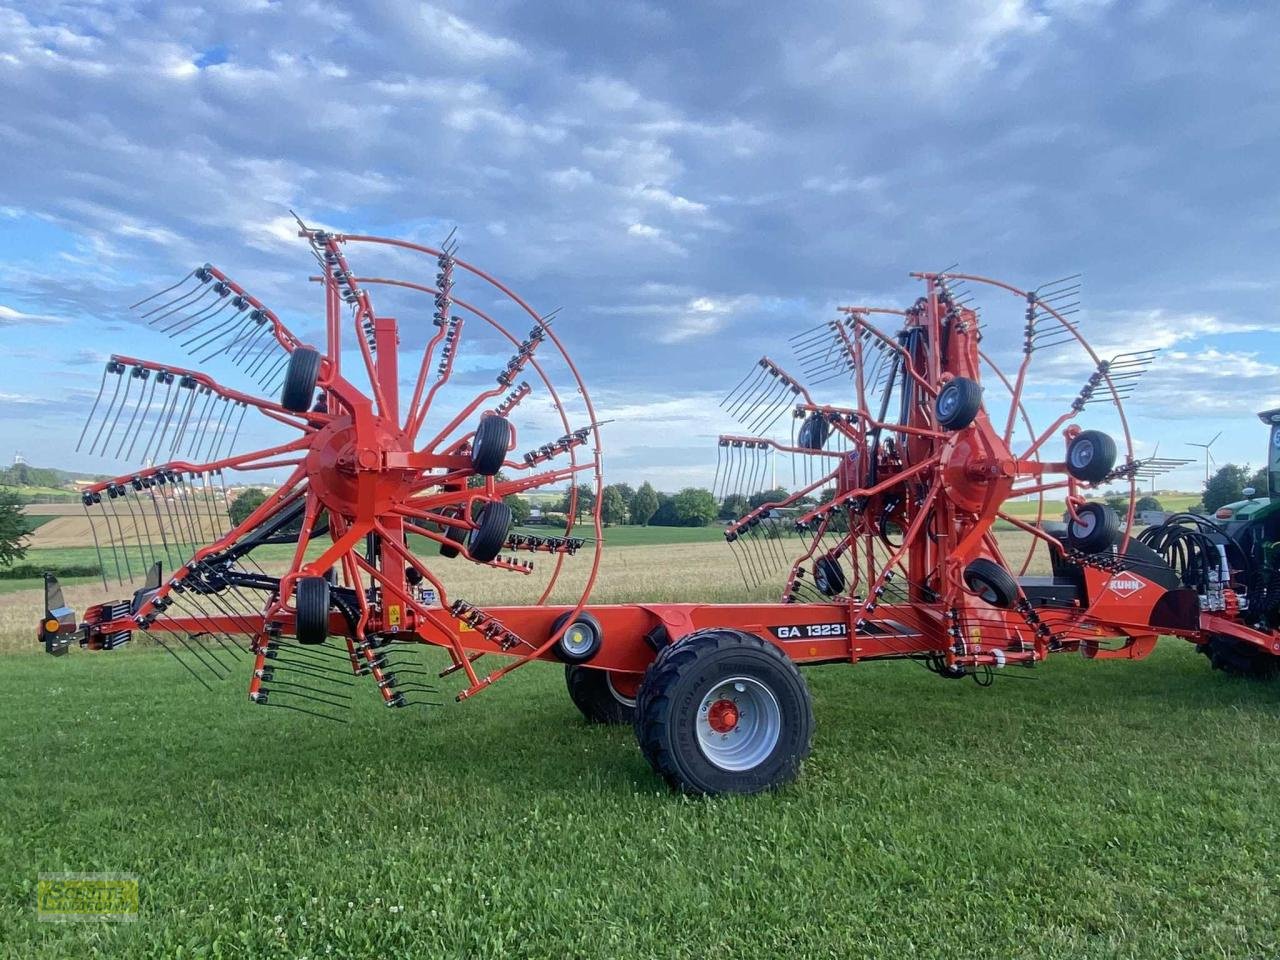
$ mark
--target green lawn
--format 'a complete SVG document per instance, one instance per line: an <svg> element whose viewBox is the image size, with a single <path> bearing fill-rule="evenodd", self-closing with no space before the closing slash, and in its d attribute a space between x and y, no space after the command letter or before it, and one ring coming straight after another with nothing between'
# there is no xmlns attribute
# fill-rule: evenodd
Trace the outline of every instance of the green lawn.
<svg viewBox="0 0 1280 960"><path fill-rule="evenodd" d="M358 687L350 724L339 725L246 703L247 670L208 693L161 653L8 655L0 707L0 878L0 952L13 957L733 957L1152 957L1274 957L1280 949L1280 689L1216 676L1188 646L1173 641L1146 663L1049 662L1029 681L999 681L989 690L937 678L911 663L810 670L818 724L814 753L799 782L775 795L694 802L671 794L650 774L627 729L587 727L568 702L558 668L537 664L466 704L393 713L380 707L370 687ZM34 919L34 889L39 871L129 871L141 878L142 918L134 924L39 924Z"/></svg>

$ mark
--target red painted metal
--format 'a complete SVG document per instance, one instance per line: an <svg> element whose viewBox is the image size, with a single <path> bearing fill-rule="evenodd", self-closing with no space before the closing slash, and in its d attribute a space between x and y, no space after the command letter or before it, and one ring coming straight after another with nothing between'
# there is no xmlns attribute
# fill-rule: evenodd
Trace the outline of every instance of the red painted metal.
<svg viewBox="0 0 1280 960"><path fill-rule="evenodd" d="M398 240L302 229L323 267L326 339L317 380L323 402L303 413L225 386L196 371L124 357L112 360L133 369L189 377L217 398L249 406L301 435L278 446L203 462L176 460L88 488L112 496L126 482L169 505L148 483L177 473L290 468L288 479L243 521L205 543L126 611L116 604L90 608L84 629L89 647L137 628L161 635L247 634L255 660L250 697L265 700L278 641L299 631L295 592L300 579L330 576L349 604L330 613L329 632L346 638L350 671L371 674L387 704L401 702L381 651L394 640L442 647L467 683L457 698L466 699L526 662L553 659L566 626L586 610L599 622L604 641L588 666L609 671L615 690L631 697L658 650L701 628L732 628L763 637L799 664L919 657L951 672L1033 664L1053 652L1074 651L1093 659L1148 655L1160 633L1201 642L1210 632L1232 636L1280 653L1280 638L1247 628L1231 617L1204 613L1194 625L1152 627L1154 614L1167 590L1141 571L1078 555L1082 584L1072 600L1034 604L1020 582L1010 604L996 605L966 584L965 570L978 559L1025 573L1037 545L1065 557L1069 548L1042 525L1045 493L1061 495L1073 517L1089 492L1048 451L1078 435L1079 401L1042 431L1034 429L1023 399L1031 367L1031 318L1024 360L1010 377L982 351L979 317L952 297L951 284L966 280L1015 296L1077 343L1098 372L1087 389L1108 394L1123 429L1118 480L1129 484L1128 529L1134 513L1133 444L1116 382L1074 325L1049 303L1003 282L962 274L919 274L925 293L907 310L851 306L830 327L831 349L842 351L854 376L850 406L824 405L769 357L759 367L794 394L796 418L819 417L847 449L795 445L747 433L721 436L721 448L767 450L813 457L823 475L780 500L755 507L725 529L733 543L785 510L805 542L777 603L587 605L600 565L601 442L595 408L576 367L547 321L503 284L448 251ZM537 556L554 556L549 582L532 605L489 606L480 598L452 597L428 556L440 546L476 560L456 535L473 531L477 510L513 494L565 483L571 487L564 536L533 545ZM179 608L188 584L259 529L301 505L301 533L277 588L258 611L185 613ZM472 425L484 414L510 414L534 389L519 374L531 368L552 405L565 436L521 459L506 457L503 477L478 477L471 463ZM467 319L498 332L516 351L505 376L454 411L427 438L423 429L443 394ZM400 323L373 310L371 287L393 287L434 298L437 317L403 407L399 386ZM942 427L933 403L956 377L981 382L985 370L1009 395L1004 422L994 422L984 408L961 430ZM364 244L435 258L439 271L435 285L359 274L348 264L347 249ZM588 532L594 539L582 590L570 603L550 604L561 571L575 550L576 484L585 480L596 488ZM455 272L478 278L533 321L525 340L510 334L489 312L452 295ZM902 400L897 419L874 407L877 387L864 376L871 353L888 357ZM799 602L810 571L819 561L835 565L849 579L825 602ZM586 423L574 423L556 380L537 352L541 343L554 350L586 412ZM1020 565L1005 559L993 530L998 521L1029 534L1032 545ZM342 371L344 330L356 338L363 391ZM307 347L270 313L272 336L289 353ZM1032 520L1010 514L1004 504L1030 494L1041 504ZM493 570L519 576L529 570L518 558L484 560ZM896 337L884 334L870 319L885 314L903 325ZM732 729L732 707L716 703L710 723ZM211 273L260 310L262 305L216 271ZM808 499L824 488L832 494L825 503ZM413 550L412 535L432 549ZM1021 423L1028 442L1014 444ZM327 537L314 532L327 517Z"/></svg>

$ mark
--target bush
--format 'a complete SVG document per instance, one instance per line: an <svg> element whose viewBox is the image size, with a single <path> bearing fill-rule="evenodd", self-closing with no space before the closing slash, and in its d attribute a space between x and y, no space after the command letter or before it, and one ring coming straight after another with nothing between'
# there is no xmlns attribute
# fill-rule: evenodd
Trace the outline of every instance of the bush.
<svg viewBox="0 0 1280 960"><path fill-rule="evenodd" d="M101 567L96 564L68 564L49 566L39 566L28 563L4 568L0 568L0 579L13 580L42 579L46 572L51 573L60 578L85 577L95 577L101 575Z"/></svg>

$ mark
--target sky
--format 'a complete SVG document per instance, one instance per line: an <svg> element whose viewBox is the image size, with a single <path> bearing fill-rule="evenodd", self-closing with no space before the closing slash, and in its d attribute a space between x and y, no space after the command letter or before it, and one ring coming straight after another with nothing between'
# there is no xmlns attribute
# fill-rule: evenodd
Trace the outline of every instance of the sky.
<svg viewBox="0 0 1280 960"><path fill-rule="evenodd" d="M851 302L907 307L921 291L910 271L959 268L1029 288L1067 274L1082 274L1081 330L1101 357L1149 347L1162 350L1126 406L1139 456L1202 457L1190 444L1212 438L1216 461L1263 464L1267 438L1254 413L1280 404L1280 69L1280 10L1268 4L1088 0L799 3L748 10L738 3L565 2L460 4L390 2L65 3L0 5L0 382L0 459L105 473L130 465L75 452L76 443L110 352L187 362L128 305L210 260L267 302L303 337L318 338L323 308L290 212L345 232L393 235L435 246L455 227L460 256L501 278L541 312L550 311L604 421L605 479L675 488L712 481L717 432L740 429L718 404L763 353L791 365L790 338ZM1089 368L1080 355L1049 351L1030 366L1028 409L1042 427L1066 409ZM1023 305L1007 296L982 297L985 342L1000 365L1017 364ZM390 297L410 357L430 306ZM1158 481L1160 486L1194 489L1204 477L1202 459ZM1114 414L1090 405L1080 424L1114 428ZM429 279L435 264L383 259L387 265ZM849 405L851 390L828 382L819 398ZM523 335L528 318L494 313ZM505 358L478 339L478 357Z"/></svg>

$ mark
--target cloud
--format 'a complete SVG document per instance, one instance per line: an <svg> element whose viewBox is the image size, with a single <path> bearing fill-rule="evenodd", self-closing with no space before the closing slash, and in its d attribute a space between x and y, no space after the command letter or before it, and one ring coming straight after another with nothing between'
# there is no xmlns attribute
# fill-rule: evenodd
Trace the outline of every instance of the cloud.
<svg viewBox="0 0 1280 960"><path fill-rule="evenodd" d="M423 35L432 38L434 46L451 56L464 60L484 60L520 58L525 52L522 46L514 40L486 32L478 26L437 6L422 3L419 8L421 20L425 30Z"/></svg>
<svg viewBox="0 0 1280 960"><path fill-rule="evenodd" d="M65 319L45 314L36 314L19 311L6 305L0 304L0 327L13 327L25 325L54 325L66 323Z"/></svg>
<svg viewBox="0 0 1280 960"><path fill-rule="evenodd" d="M215 17L193 17L185 6L13 5L0 11L0 92L11 107L0 120L0 302L23 317L0 316L18 346L52 356L126 348L166 356L172 344L124 321L124 306L208 260L228 271L308 337L318 336L322 308L288 210L333 228L437 242L456 225L463 257L506 281L540 311L563 307L557 328L592 389L661 400L732 384L762 352L786 354L786 339L851 300L908 306L920 292L906 272L954 263L1024 285L1080 269L1090 278L1086 333L1105 355L1148 345L1166 350L1132 405L1142 437L1173 435L1150 388L1194 390L1212 416L1236 417L1252 396L1268 397L1275 294L1273 182L1280 132L1266 108L1280 94L1272 64L1280 53L1280 11L1183 3L1129 5L1079 0L961 0L947 4L808 1L781 20L634 3L560 5L554 12L516 5L226 2ZM430 260L353 246L353 263L362 273L417 278L435 273ZM375 304L404 322L406 344L421 344L430 303L378 289ZM1020 303L985 313L986 346L1019 357ZM1078 388L1079 363L1037 357L1032 388L1049 393ZM683 457L664 447L651 462L689 471L706 452L690 442ZM524 334L490 288L459 290ZM59 367L70 382L97 376L88 363ZM21 377L21 360L0 355L0 377Z"/></svg>
<svg viewBox="0 0 1280 960"><path fill-rule="evenodd" d="M658 336L659 343L674 344L708 336L721 330L737 310L756 304L756 298L749 296L730 298L720 298L701 296L690 300L684 308Z"/></svg>

